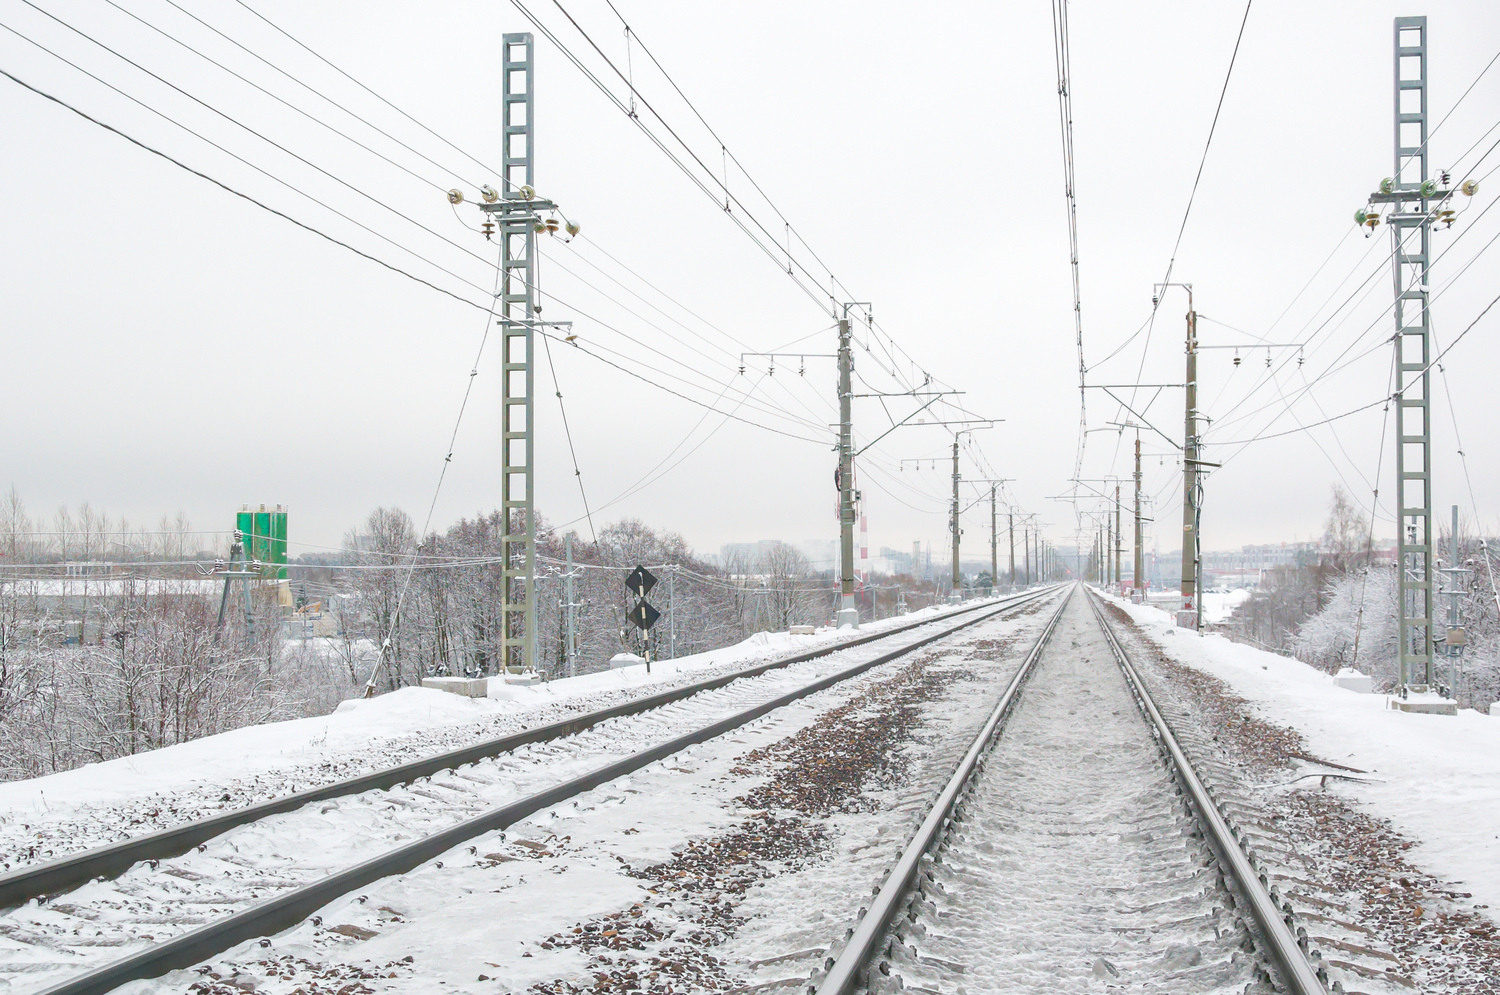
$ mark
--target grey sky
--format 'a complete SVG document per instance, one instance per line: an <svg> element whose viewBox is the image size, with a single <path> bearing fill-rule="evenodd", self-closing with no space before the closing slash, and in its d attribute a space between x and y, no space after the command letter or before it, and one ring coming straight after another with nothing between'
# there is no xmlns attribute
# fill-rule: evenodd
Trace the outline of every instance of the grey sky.
<svg viewBox="0 0 1500 995"><path fill-rule="evenodd" d="M7 378L0 394L0 485L14 483L35 514L84 501L137 522L183 508L199 528L227 528L241 502L288 504L295 552L330 544L378 503L425 516L486 319L483 314L326 243L0 78L0 278ZM1047 4L624 3L615 4L763 190L919 368L963 391L970 411L1007 421L976 440L1015 498L1068 543L1074 512L1056 501L1073 469L1078 407L1051 18ZM1292 361L1230 413L1265 372L1265 350L1206 352L1200 364L1211 460L1233 456L1208 484L1204 542L1211 548L1316 535L1334 482L1368 505L1380 446L1381 408L1240 450L1228 443L1321 420L1382 397L1389 367L1387 231L1362 239L1350 216L1391 167L1391 17L1429 15L1434 124L1500 48L1500 7L1490 3L1297 3L1256 0L1172 279L1194 283L1203 343L1306 340L1369 273L1380 274L1310 341L1302 369ZM580 344L660 383L815 443L721 419L679 399L568 346L552 347L583 482L600 523L629 514L681 532L703 552L732 540L834 536L833 363L824 357L736 374L741 347L832 353L832 321L544 38L537 38L538 188L584 225L584 239L544 246L545 317L576 320ZM475 209L451 210L441 191L497 179L318 62L231 0L181 0L183 7L448 168L437 168L353 121L158 0L117 3L416 171L418 181L236 81L104 2L35 2L346 182L321 174L115 59L19 0L3 0L0 20L381 234L486 289L492 279ZM1240 3L1075 3L1070 13L1085 356L1098 364L1149 317L1152 285L1165 272L1244 8ZM252 7L485 163L498 159L499 33L532 28L510 4L303 4L249 0ZM280 210L478 302L485 296L158 118L7 32L0 32L0 67ZM859 467L873 547L946 542L947 436L929 427L891 434ZM1446 345L1493 297L1500 255L1490 252L1444 289L1500 229L1494 176L1451 231L1436 235L1434 327ZM1482 518L1493 528L1496 311L1474 328L1446 366ZM435 528L498 503L496 349L486 350L434 518ZM1180 382L1184 297L1174 291L1150 331L1089 374L1092 382ZM545 361L538 376L538 507L555 523L583 513ZM1500 118L1500 66L1489 72L1432 140L1434 166L1450 166ZM637 86L715 171L721 151L635 46L630 53ZM1436 502L1467 504L1443 381L1436 380ZM1146 493L1161 496L1160 547L1176 546L1177 467L1160 439L1147 441ZM627 56L621 22L598 0L563 2L612 60ZM1127 474L1131 435L1089 434L1083 475ZM857 370L879 388L919 375L877 335ZM594 68L603 65L552 3L528 5ZM1148 413L1173 438L1181 437L1181 392L1165 390ZM605 508L686 438L670 474ZM857 405L857 433L868 440L890 423L876 401ZM1361 357L1286 410L1281 401L1338 360ZM983 543L989 516L976 510L966 522L966 551ZM1117 419L1116 405L1091 391L1089 425ZM753 193L731 162L725 175L736 195ZM937 469L898 468L905 457L937 458ZM750 200L758 220L781 226L771 208Z"/></svg>

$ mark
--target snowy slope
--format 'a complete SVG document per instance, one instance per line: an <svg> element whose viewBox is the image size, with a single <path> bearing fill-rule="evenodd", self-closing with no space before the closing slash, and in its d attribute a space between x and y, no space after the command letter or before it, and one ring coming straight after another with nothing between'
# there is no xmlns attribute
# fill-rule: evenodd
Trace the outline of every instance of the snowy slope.
<svg viewBox="0 0 1500 995"><path fill-rule="evenodd" d="M640 666L579 676L524 688L506 687L507 699L470 699L438 690L406 688L365 701L346 701L331 715L264 724L38 778L0 783L0 856L44 834L48 823L108 822L112 840L179 823L208 809L231 808L421 757L711 676L841 641L850 635L827 627L810 636L760 632L735 645L687 657L653 663L650 675ZM947 614L947 607L933 607L863 625L860 632L872 632ZM165 811L165 800L179 802L177 814Z"/></svg>

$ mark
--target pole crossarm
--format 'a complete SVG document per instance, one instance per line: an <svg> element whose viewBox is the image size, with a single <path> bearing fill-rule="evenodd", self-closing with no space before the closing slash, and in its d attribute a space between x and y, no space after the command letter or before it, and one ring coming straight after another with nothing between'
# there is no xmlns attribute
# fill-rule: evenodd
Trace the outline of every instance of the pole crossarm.
<svg viewBox="0 0 1500 995"><path fill-rule="evenodd" d="M1170 388L1184 389L1185 384L1117 384L1101 385L1087 385L1088 388L1103 390L1127 411L1140 420L1143 426L1155 432L1175 448L1181 450L1182 446L1151 422L1141 411L1137 411L1132 405L1114 392L1116 390L1140 388L1154 388L1156 392L1146 406L1148 409L1162 390Z"/></svg>
<svg viewBox="0 0 1500 995"><path fill-rule="evenodd" d="M913 412L881 433L854 453L855 456L861 455L892 432L908 423L919 414L941 399L942 395L951 392L942 392L919 407ZM906 396L904 395L853 395L866 397L873 396Z"/></svg>

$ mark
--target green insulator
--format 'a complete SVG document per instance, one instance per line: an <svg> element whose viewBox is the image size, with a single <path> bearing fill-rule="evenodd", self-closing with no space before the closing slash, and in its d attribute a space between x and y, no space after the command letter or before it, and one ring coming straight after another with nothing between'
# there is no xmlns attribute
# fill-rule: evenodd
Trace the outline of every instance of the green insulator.
<svg viewBox="0 0 1500 995"><path fill-rule="evenodd" d="M1383 194L1390 194L1394 191L1395 182L1393 178L1388 177L1381 180L1379 187L1379 192Z"/></svg>
<svg viewBox="0 0 1500 995"><path fill-rule="evenodd" d="M1354 212L1354 218L1358 226L1363 226L1366 222L1368 215L1367 211L1362 208Z"/></svg>
<svg viewBox="0 0 1500 995"><path fill-rule="evenodd" d="M1419 189L1420 195L1424 198L1430 198L1434 196L1438 190L1438 184L1432 180L1426 180L1421 185Z"/></svg>

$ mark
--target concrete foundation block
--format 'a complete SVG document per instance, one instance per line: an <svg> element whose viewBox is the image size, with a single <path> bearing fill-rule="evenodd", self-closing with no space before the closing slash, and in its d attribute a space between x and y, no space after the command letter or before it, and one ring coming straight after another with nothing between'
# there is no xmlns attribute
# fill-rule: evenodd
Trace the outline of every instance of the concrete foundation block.
<svg viewBox="0 0 1500 995"><path fill-rule="evenodd" d="M473 679L461 677L430 677L422 679L421 686L425 688L440 690L472 698L481 698L487 696L488 688L488 681L483 678Z"/></svg>
<svg viewBox="0 0 1500 995"><path fill-rule="evenodd" d="M1414 714L1429 714L1455 716L1457 712L1457 705L1455 701L1432 692L1410 694L1407 698L1393 697L1388 698L1388 708Z"/></svg>
<svg viewBox="0 0 1500 995"><path fill-rule="evenodd" d="M1371 677L1351 668L1341 668L1334 677L1333 683L1338 687L1360 693L1371 693L1373 689L1373 681Z"/></svg>

